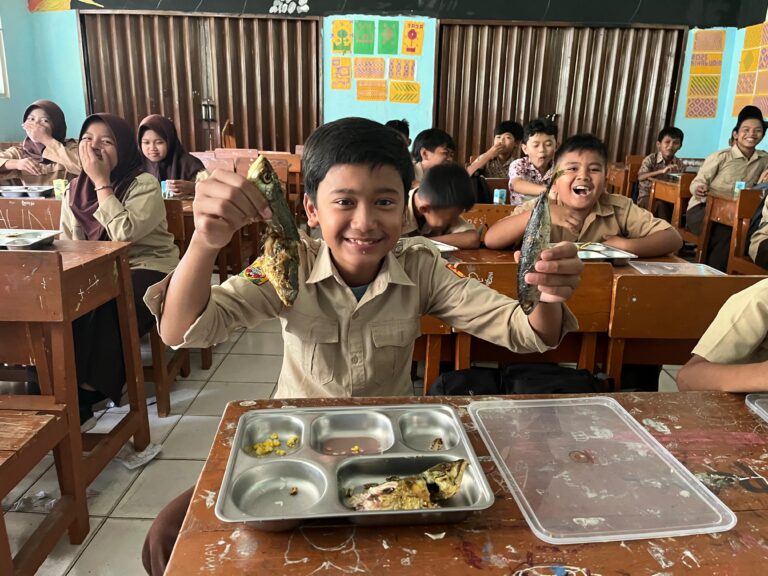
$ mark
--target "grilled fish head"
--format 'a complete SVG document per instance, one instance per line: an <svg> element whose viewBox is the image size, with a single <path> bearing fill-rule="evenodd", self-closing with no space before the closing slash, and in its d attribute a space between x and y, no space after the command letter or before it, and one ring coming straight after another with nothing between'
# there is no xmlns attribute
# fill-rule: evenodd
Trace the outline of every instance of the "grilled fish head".
<svg viewBox="0 0 768 576"><path fill-rule="evenodd" d="M468 464L463 458L452 462L443 462L432 467L422 473L433 500L442 500L450 498L456 494L460 488L464 472Z"/></svg>

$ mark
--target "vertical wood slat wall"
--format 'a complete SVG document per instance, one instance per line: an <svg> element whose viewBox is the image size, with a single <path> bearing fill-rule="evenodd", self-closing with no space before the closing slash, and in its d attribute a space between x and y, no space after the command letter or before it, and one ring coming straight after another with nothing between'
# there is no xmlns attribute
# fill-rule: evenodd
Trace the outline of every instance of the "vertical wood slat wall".
<svg viewBox="0 0 768 576"><path fill-rule="evenodd" d="M238 147L293 151L294 146L303 142L320 121L320 72L319 19L298 19L185 15L89 12L80 13L90 111L111 111L135 126L148 114L157 113L175 120L181 140L189 150L204 150L217 145L217 139L212 140L201 117L201 101L212 98L216 105L216 121L213 126L217 134L228 118L233 121Z"/></svg>
<svg viewBox="0 0 768 576"><path fill-rule="evenodd" d="M609 160L622 160L626 154L643 153L652 150L659 130L672 122L684 51L685 30L678 28L589 28L585 27L508 25L443 21L439 29L436 125L452 133L457 145L457 158L465 160L486 150L492 142L494 126L501 120L512 119L524 124L531 119L553 113L559 114L560 139L579 132L591 132L602 138L608 147Z"/></svg>

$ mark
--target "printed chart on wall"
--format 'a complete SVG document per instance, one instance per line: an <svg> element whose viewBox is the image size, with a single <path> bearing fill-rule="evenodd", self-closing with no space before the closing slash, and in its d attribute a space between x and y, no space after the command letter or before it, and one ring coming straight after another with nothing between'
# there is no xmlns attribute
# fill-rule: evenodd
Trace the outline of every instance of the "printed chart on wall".
<svg viewBox="0 0 768 576"><path fill-rule="evenodd" d="M718 100L718 95L720 87L723 55L726 35L725 30L699 30L695 32L691 62L685 118L715 118L717 114Z"/></svg>
<svg viewBox="0 0 768 576"><path fill-rule="evenodd" d="M360 116L383 122L393 119L406 119L410 124L411 139L421 130L431 127L434 89L436 20L428 18L351 15L324 18L324 122L348 116Z"/></svg>
<svg viewBox="0 0 768 576"><path fill-rule="evenodd" d="M744 106L752 104L760 108L764 116L768 115L768 23L764 23L745 28L744 45L740 59L738 79L732 114L736 118L739 112Z"/></svg>

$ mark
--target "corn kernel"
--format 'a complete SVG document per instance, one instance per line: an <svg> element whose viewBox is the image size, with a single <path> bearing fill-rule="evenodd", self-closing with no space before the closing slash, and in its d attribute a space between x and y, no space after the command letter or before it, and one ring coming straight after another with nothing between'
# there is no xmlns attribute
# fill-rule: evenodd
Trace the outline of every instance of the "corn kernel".
<svg viewBox="0 0 768 576"><path fill-rule="evenodd" d="M292 435L287 439L286 444L288 448L292 448L296 446L298 443L299 438L295 435Z"/></svg>
<svg viewBox="0 0 768 576"><path fill-rule="evenodd" d="M275 454L279 456L283 456L286 455L286 451L281 449L276 449L274 452Z"/></svg>

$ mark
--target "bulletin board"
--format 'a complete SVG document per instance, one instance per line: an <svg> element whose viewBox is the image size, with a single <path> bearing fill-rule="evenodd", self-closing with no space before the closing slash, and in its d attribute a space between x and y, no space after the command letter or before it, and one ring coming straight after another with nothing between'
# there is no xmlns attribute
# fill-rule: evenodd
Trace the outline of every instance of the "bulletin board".
<svg viewBox="0 0 768 576"><path fill-rule="evenodd" d="M768 23L763 23L745 28L744 45L740 59L737 86L733 104L732 116L737 117L740 110L747 105L754 105L761 109L764 116L768 116Z"/></svg>
<svg viewBox="0 0 768 576"><path fill-rule="evenodd" d="M692 52L685 118L713 118L717 117L718 97L720 88L723 57L726 35L725 30L697 30L695 34Z"/></svg>
<svg viewBox="0 0 768 576"><path fill-rule="evenodd" d="M435 68L436 19L412 16L402 17L386 17L363 15L339 15L324 18L323 41L324 90L323 95L324 122L350 116L359 116L382 122L394 119L406 119L410 124L411 139L420 131L432 127Z"/></svg>

